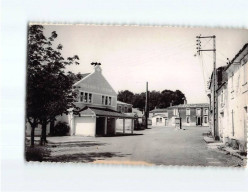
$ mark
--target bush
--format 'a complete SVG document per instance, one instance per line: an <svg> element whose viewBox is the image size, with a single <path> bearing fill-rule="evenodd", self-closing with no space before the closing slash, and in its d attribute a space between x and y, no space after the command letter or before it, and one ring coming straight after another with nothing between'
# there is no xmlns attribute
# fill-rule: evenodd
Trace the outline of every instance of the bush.
<svg viewBox="0 0 248 195"><path fill-rule="evenodd" d="M69 133L70 129L70 128L66 122L59 122L55 125L54 130L54 135L59 136L65 136Z"/></svg>
<svg viewBox="0 0 248 195"><path fill-rule="evenodd" d="M49 152L50 153L47 148L42 147L38 146L34 147L27 146L25 152L26 161L37 161L41 162L44 161L44 158L49 156Z"/></svg>

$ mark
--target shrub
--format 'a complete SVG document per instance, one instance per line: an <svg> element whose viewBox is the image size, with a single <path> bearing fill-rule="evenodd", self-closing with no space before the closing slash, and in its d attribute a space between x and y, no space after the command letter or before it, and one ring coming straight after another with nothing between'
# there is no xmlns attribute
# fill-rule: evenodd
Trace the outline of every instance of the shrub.
<svg viewBox="0 0 248 195"><path fill-rule="evenodd" d="M70 128L66 122L59 122L55 125L54 130L54 135L59 136L65 136L69 133L70 129Z"/></svg>
<svg viewBox="0 0 248 195"><path fill-rule="evenodd" d="M38 161L42 162L44 159L44 158L49 156L49 152L48 149L47 149L43 147L38 146L34 147L27 146L25 152L26 161Z"/></svg>

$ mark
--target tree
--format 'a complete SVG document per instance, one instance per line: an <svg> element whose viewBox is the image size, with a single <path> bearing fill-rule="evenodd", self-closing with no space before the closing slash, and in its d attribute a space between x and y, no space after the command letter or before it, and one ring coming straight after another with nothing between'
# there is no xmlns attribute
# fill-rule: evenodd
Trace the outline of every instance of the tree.
<svg viewBox="0 0 248 195"><path fill-rule="evenodd" d="M40 25L30 25L28 33L28 52L27 75L27 112L26 116L31 126L31 145L34 145L33 141L34 139L34 129L38 122L42 125L42 133L40 143L42 146L46 141L46 127L49 122L54 121L56 116L65 112L66 112L69 107L73 106L72 102L73 100L72 85L74 81L72 78L72 74L65 73L66 66L73 64L79 65L78 64L79 57L76 55L72 57L69 57L65 60L62 56L61 51L63 47L60 43L55 50L52 43L58 36L55 31L52 32L50 37L46 38L43 33L44 27Z"/></svg>
<svg viewBox="0 0 248 195"><path fill-rule="evenodd" d="M183 103L186 98L184 94L179 90L174 91L168 90L164 90L161 92L153 90L154 91L149 92L149 110L153 110L155 107L160 108L166 108L170 106L170 103L173 103L173 105L178 105ZM130 91L126 90L122 91L121 90L118 94L118 100L128 103L133 104L134 109L135 108L139 108L140 110L144 110L145 107L146 93L142 92L143 93L138 93L134 94Z"/></svg>
<svg viewBox="0 0 248 195"><path fill-rule="evenodd" d="M134 95L133 93L128 90L126 90L118 92L117 100L118 98L118 100L123 102L132 104L133 99Z"/></svg>

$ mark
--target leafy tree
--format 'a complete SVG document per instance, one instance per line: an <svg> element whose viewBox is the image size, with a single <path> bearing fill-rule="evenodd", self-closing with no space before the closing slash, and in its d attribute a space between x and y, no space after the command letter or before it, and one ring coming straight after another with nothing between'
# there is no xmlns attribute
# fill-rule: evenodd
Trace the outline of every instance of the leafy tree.
<svg viewBox="0 0 248 195"><path fill-rule="evenodd" d="M130 103L131 104L132 103L134 94L128 90L126 90L118 92L117 100L118 99L120 101L122 101L126 103Z"/></svg>
<svg viewBox="0 0 248 195"><path fill-rule="evenodd" d="M65 61L60 51L64 48L60 43L55 49L52 44L58 35L55 31L52 32L50 37L46 38L43 33L44 27L40 25L30 25L28 33L28 51L27 74L27 98L26 117L31 126L31 145L34 146L34 131L35 127L39 122L42 126L42 133L40 143L42 146L46 141L46 127L49 122L54 121L56 116L65 112L66 112L69 107L73 106L72 102L73 100L72 85L74 81L71 73L65 73L66 66L73 64L79 65L78 64L79 57L76 55L72 57L68 57Z"/></svg>
<svg viewBox="0 0 248 195"><path fill-rule="evenodd" d="M165 108L170 106L170 103L173 103L173 105L178 105L184 103L184 98L186 101L186 98L184 94L179 90L174 91L168 90L164 90L161 92L153 90L154 91L149 92L149 110L153 110L155 107L160 108ZM128 103L134 104L133 105L134 108L139 108L140 110L144 110L145 107L146 93L142 92L143 93L137 93L133 95L133 93L127 90L123 91L120 91L118 95L118 100Z"/></svg>

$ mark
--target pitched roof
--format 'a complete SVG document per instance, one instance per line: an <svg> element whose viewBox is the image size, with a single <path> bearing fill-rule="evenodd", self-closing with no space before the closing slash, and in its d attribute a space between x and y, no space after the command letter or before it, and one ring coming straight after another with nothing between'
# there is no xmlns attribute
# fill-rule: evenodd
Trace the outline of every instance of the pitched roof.
<svg viewBox="0 0 248 195"><path fill-rule="evenodd" d="M129 105L133 105L128 103L127 103L117 100L117 104Z"/></svg>
<svg viewBox="0 0 248 195"><path fill-rule="evenodd" d="M230 67L239 56L246 50L248 50L248 43L246 43L243 47L235 56L231 61L227 67L226 66L226 70ZM246 54L247 56L247 53Z"/></svg>
<svg viewBox="0 0 248 195"><path fill-rule="evenodd" d="M209 107L209 104L207 103L200 103L198 104L182 104L169 107L170 108L192 108L205 107Z"/></svg>
<svg viewBox="0 0 248 195"><path fill-rule="evenodd" d="M164 114L154 114L156 115L152 116L152 118L158 116L166 117L166 115Z"/></svg>
<svg viewBox="0 0 248 195"><path fill-rule="evenodd" d="M131 116L121 113L117 112L117 111L106 108L89 107L85 106L87 107L82 108L84 109L79 110L80 115L90 115L95 114L97 116L111 117L124 118L133 118L135 117Z"/></svg>
<svg viewBox="0 0 248 195"><path fill-rule="evenodd" d="M175 105L170 107L159 109L155 109L149 112L155 113L166 112L167 112L168 109L179 108L194 108L205 107L209 107L209 104L207 103L200 103L198 104L185 104Z"/></svg>
<svg viewBox="0 0 248 195"><path fill-rule="evenodd" d="M73 84L73 86L75 86L81 82L84 78L93 73L85 73L80 75L82 75L82 78L80 80Z"/></svg>

